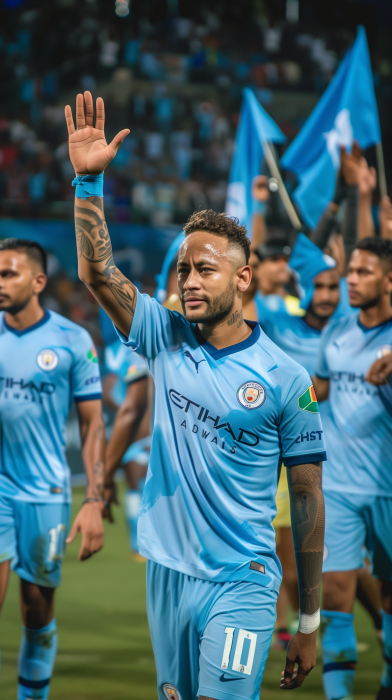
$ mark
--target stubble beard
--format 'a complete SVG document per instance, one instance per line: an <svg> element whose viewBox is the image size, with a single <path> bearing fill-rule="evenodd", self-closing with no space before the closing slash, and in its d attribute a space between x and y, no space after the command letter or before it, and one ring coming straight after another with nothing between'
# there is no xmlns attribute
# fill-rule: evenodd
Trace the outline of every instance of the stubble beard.
<svg viewBox="0 0 392 700"><path fill-rule="evenodd" d="M217 324L230 314L234 306L236 293L234 287L230 284L222 294L215 297L207 302L207 309L198 315L192 315L192 319L187 319L194 323L198 323ZM186 306L182 296L181 303L185 317L187 318Z"/></svg>

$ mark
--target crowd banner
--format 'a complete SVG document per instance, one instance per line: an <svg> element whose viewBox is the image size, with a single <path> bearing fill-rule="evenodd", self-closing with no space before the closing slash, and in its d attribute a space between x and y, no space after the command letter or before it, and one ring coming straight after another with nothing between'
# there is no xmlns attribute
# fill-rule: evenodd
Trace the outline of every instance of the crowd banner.
<svg viewBox="0 0 392 700"><path fill-rule="evenodd" d="M306 122L281 159L281 166L297 175L299 184L293 194L293 198L299 209L303 219L310 228L314 228L328 203L333 198L337 172L340 166L340 146L350 149L355 139L363 150L382 141L369 52L365 29L360 26L354 44L341 63L335 75Z"/></svg>
<svg viewBox="0 0 392 700"><path fill-rule="evenodd" d="M251 191L253 178L260 174L261 164L264 157L264 144L269 142L276 143L283 143L286 139L283 133L258 101L253 91L249 88L244 88L239 123L237 130L233 157L231 165L225 210L228 215L237 217L247 228L249 236L251 232L252 214L252 196Z"/></svg>

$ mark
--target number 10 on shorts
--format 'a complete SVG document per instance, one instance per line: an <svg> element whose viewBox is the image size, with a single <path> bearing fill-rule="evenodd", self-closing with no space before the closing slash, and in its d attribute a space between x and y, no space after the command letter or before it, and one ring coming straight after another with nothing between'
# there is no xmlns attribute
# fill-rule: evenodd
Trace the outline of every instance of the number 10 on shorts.
<svg viewBox="0 0 392 700"><path fill-rule="evenodd" d="M251 675L254 658L256 646L257 634L248 631L241 628L239 631L233 659L232 670L241 673ZM231 627L226 627L225 629L226 639L222 659L221 668L228 669L235 628ZM248 655L246 662L242 659L245 640L249 640Z"/></svg>

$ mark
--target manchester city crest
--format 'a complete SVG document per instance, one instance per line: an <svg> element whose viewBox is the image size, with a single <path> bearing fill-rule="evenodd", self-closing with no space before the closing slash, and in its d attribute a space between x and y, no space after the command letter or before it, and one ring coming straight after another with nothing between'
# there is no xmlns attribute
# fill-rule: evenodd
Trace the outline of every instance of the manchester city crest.
<svg viewBox="0 0 392 700"><path fill-rule="evenodd" d="M240 404L247 409L254 409L260 407L264 403L266 396L266 392L264 388L260 383L256 382L249 381L241 385L237 391L237 399Z"/></svg>
<svg viewBox="0 0 392 700"><path fill-rule="evenodd" d="M164 683L162 686L162 690L164 694L165 698L167 698L167 700L181 700L181 697L179 692L172 684L168 683Z"/></svg>
<svg viewBox="0 0 392 700"><path fill-rule="evenodd" d="M50 349L44 349L39 352L37 358L37 363L39 367L43 370L48 371L55 369L58 363L59 358L55 351Z"/></svg>

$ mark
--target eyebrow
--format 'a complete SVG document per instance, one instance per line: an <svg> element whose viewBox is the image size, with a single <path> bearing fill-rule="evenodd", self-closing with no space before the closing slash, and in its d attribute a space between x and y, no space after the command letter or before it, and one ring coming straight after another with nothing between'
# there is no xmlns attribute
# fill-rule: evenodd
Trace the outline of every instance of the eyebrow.
<svg viewBox="0 0 392 700"><path fill-rule="evenodd" d="M211 265L215 265L219 264L217 262L213 262L210 260L201 260L195 263L196 266ZM181 266L182 265L189 266L189 263L188 263L184 261L178 261L177 264L177 268Z"/></svg>

